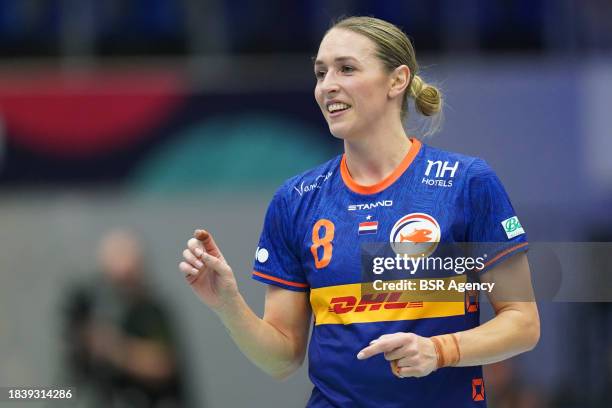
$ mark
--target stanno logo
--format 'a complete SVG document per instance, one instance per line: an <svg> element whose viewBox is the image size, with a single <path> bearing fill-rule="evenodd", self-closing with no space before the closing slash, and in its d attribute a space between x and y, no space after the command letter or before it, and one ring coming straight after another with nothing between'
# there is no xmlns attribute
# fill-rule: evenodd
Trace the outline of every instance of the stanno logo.
<svg viewBox="0 0 612 408"><path fill-rule="evenodd" d="M455 161L452 165L447 161L442 162L441 160L436 161L428 160L428 165L425 172L425 177L422 178L422 184L426 184L431 186L448 187L452 187L453 183L453 180L446 180L443 178L454 178L456 172L458 168L459 162ZM435 167L435 174L431 177L431 172Z"/></svg>
<svg viewBox="0 0 612 408"><path fill-rule="evenodd" d="M317 176L313 183L305 184L303 180L299 187L295 186L293 187L301 197L305 193L316 189L320 189L322 184L330 178L333 173L334 172L330 171L326 174Z"/></svg>
<svg viewBox="0 0 612 408"><path fill-rule="evenodd" d="M391 293L364 294L359 299L354 296L347 296L335 297L330 300L330 305L328 309L331 313L342 314L352 312L376 311L382 308L387 310L392 309L417 308L423 307L423 301L413 302L398 302L403 292L389 292Z"/></svg>
<svg viewBox="0 0 612 408"><path fill-rule="evenodd" d="M352 204L348 206L348 211L370 210L371 209L379 207L390 207L394 204L392 200L382 200L384 201L379 201L370 203L358 204Z"/></svg>

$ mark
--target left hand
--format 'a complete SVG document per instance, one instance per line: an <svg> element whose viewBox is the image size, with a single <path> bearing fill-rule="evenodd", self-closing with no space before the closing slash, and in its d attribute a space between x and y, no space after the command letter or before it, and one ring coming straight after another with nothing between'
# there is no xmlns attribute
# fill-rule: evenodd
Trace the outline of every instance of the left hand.
<svg viewBox="0 0 612 408"><path fill-rule="evenodd" d="M357 358L361 360L369 358L380 353L384 353L384 358L391 362L391 370L398 378L413 377L422 377L428 375L436 369L438 360L436 351L433 342L428 338L419 336L413 333L398 332L391 334L385 334L374 340L370 344L358 353Z"/></svg>

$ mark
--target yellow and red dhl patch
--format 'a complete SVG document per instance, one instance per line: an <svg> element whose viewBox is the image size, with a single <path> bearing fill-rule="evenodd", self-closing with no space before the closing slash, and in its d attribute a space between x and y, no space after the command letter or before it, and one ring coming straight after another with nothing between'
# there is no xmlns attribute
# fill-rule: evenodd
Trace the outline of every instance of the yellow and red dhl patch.
<svg viewBox="0 0 612 408"><path fill-rule="evenodd" d="M375 291L365 285L357 283L311 289L310 302L315 318L315 325L330 324L343 324L364 323L388 321L412 320L441 317L465 315L465 303L463 298L457 301L436 301L436 293L417 292L411 293L396 291ZM465 280L464 275L445 279Z"/></svg>

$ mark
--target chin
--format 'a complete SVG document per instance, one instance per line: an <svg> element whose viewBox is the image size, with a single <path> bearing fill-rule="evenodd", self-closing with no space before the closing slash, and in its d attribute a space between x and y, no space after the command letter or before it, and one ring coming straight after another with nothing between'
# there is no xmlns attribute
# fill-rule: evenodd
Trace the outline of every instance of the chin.
<svg viewBox="0 0 612 408"><path fill-rule="evenodd" d="M349 138L349 131L346 126L344 126L340 124L328 124L329 130L330 132L335 138L344 140L345 139Z"/></svg>
<svg viewBox="0 0 612 408"><path fill-rule="evenodd" d="M330 128L330 132L335 138L343 140L346 138L344 134L342 133L337 132L331 129L331 126Z"/></svg>

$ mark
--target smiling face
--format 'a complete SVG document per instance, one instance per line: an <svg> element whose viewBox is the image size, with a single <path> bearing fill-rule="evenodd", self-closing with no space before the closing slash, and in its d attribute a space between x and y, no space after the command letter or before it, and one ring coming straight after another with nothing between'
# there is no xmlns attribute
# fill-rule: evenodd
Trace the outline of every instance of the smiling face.
<svg viewBox="0 0 612 408"><path fill-rule="evenodd" d="M395 115L399 119L399 105L389 97L392 81L390 75L376 55L376 44L367 37L346 29L335 28L329 31L321 41L314 68L317 81L315 89L315 98L334 136L344 139L356 138L369 132Z"/></svg>

